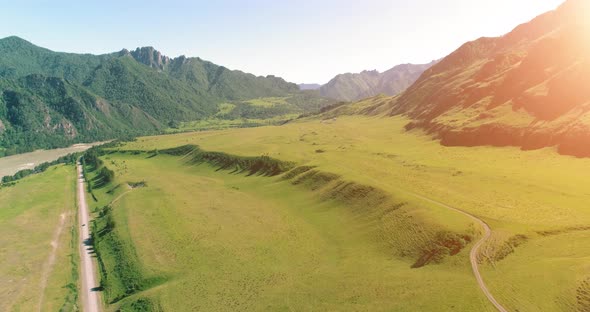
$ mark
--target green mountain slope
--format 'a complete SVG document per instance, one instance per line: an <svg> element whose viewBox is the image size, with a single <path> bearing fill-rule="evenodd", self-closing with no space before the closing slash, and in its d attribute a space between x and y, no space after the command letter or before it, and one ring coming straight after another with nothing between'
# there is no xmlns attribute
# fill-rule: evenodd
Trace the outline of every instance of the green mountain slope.
<svg viewBox="0 0 590 312"><path fill-rule="evenodd" d="M29 42L18 37L12 36L0 40L0 52L2 56L0 59L0 76L4 78L16 78L31 74L43 74L47 76L54 76L64 78L77 83L82 82L93 69L105 60L113 56L107 55L100 55L98 56L86 54L58 53L36 46Z"/></svg>
<svg viewBox="0 0 590 312"><path fill-rule="evenodd" d="M432 133L446 145L512 145L530 149L557 145L561 153L579 156L590 156L590 89L586 86L590 78L590 23L585 15L590 9L590 3L584 0L569 0L556 10L542 15L527 23L519 26L510 33L498 38L483 38L467 43L425 72L420 79L398 98L390 100L390 114L406 114L415 120L408 128L420 127Z"/></svg>
<svg viewBox="0 0 590 312"><path fill-rule="evenodd" d="M289 107L285 111L300 113L318 108L330 102L317 94L299 91L297 85L274 76L260 77L227 68L196 58L179 57L170 59L151 47L147 47L101 55L62 53L39 47L18 37L0 38L0 124L0 156L40 148L50 148L82 141L115 138L124 135L151 134L159 131L171 122L198 120L208 118L217 114L221 104L229 102L242 102L254 99L270 97L283 97L289 100ZM268 113L262 112L257 115L271 116L280 110L275 109Z"/></svg>
<svg viewBox="0 0 590 312"><path fill-rule="evenodd" d="M0 100L0 129L3 146L7 149L8 154L23 152L36 147L52 148L62 146L81 141L93 141L157 131L160 127L160 123L141 110L131 105L123 103L114 105L90 92L85 88L67 81L61 78L33 74L17 79L0 79L0 87L3 91Z"/></svg>
<svg viewBox="0 0 590 312"><path fill-rule="evenodd" d="M321 96L337 99L343 101L354 101L381 94L390 95L390 96L398 94L403 91L416 81L424 71L436 63L436 60L430 63L418 65L410 64L405 64L396 66L382 73L375 70L371 71L364 71L360 73L348 73L338 75L324 85L319 88Z"/></svg>

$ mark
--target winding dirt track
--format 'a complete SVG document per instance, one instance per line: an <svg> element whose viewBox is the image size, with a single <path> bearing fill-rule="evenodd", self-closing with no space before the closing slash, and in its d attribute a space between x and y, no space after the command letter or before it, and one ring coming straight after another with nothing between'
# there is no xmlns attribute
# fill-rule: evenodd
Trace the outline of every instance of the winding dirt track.
<svg viewBox="0 0 590 312"><path fill-rule="evenodd" d="M99 297L96 288L99 287L96 278L92 256L92 246L90 245L89 214L88 207L85 194L84 181L82 174L82 167L79 161L77 165L78 173L78 180L77 185L79 213L80 237L81 281L82 312L96 312L100 311Z"/></svg>
<svg viewBox="0 0 590 312"><path fill-rule="evenodd" d="M478 255L479 249L486 240L490 238L491 234L491 230L489 226L482 220L468 213L457 208L452 207L448 205L426 197L416 193L408 192L414 196L426 201L451 210L455 211L464 215L470 218L480 224L484 230L484 235L476 243L472 248L470 252L470 260L473 272L480 288L483 292L489 301L498 311L503 312L507 312L507 310L496 300L487 287L484 282L479 270L479 265L477 257Z"/></svg>

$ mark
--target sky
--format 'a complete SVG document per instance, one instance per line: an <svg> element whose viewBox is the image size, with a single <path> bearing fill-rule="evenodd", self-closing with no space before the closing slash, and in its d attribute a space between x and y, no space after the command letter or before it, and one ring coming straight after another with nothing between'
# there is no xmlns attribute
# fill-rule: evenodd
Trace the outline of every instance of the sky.
<svg viewBox="0 0 590 312"><path fill-rule="evenodd" d="M0 38L15 35L55 51L101 54L144 46L153 46L164 54L173 57L181 55L199 57L227 67L259 75L275 75L297 83L327 83L335 74L375 69L383 71L401 63L425 63L444 57L466 42L484 36L499 36L542 13L557 8L563 0L347 0L256 0L130 1L60 1L0 0L2 15L0 22Z"/></svg>

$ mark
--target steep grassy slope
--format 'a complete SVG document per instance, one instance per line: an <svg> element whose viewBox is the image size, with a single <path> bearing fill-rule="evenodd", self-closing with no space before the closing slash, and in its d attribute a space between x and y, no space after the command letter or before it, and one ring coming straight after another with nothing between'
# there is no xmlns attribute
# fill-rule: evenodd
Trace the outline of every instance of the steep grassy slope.
<svg viewBox="0 0 590 312"><path fill-rule="evenodd" d="M162 55L151 47L102 55L74 54L55 52L34 45L17 37L9 37L0 40L0 142L0 149L6 154L28 151L37 148L51 148L78 142L141 134L153 134L176 122L200 120L211 117L219 112L219 105L226 102L241 102L262 97L282 97L296 100L294 105L298 113L316 109L330 102L315 92L301 92L296 85L274 76L260 77L238 71L234 71L197 58L180 57L172 59ZM278 114L272 111L265 114L273 117Z"/></svg>
<svg viewBox="0 0 590 312"><path fill-rule="evenodd" d="M410 119L398 117L347 117L339 116L335 119L302 121L282 126L149 137L127 144L124 149L152 150L189 144L197 144L207 150L223 151L241 155L264 155L310 167L322 172L337 175L338 179L380 189L394 198L401 198L412 206L426 210L415 215L414 220L430 220L444 227L461 217L437 217L436 211L445 211L442 207L423 202L412 194L420 194L464 210L481 218L489 224L493 231L492 240L483 247L480 259L484 279L497 299L510 310L526 311L587 309L586 295L590 273L587 264L587 233L590 216L587 211L589 177L585 173L590 161L560 155L550 148L524 152L512 147L445 147L431 140L430 136L416 130L409 133L403 128ZM410 256L406 269L412 271L448 269L430 264L422 268L411 270L410 265L417 259ZM422 298L407 302L407 309L421 303ZM455 261L464 253L442 261ZM457 310L470 310L457 304ZM466 260L461 260L461 265L468 267ZM476 286L468 283L463 289ZM449 301L456 295L448 294ZM446 287L443 292L448 293L450 287ZM424 229L432 228L431 222ZM398 241L395 246L403 246Z"/></svg>
<svg viewBox="0 0 590 312"><path fill-rule="evenodd" d="M0 311L10 311L77 311L77 246L75 196L75 172L73 166L55 166L40 174L27 177L10 187L0 187Z"/></svg>
<svg viewBox="0 0 590 312"><path fill-rule="evenodd" d="M398 94L403 91L415 82L424 71L436 63L435 61L428 64L422 64L418 65L412 64L404 64L396 66L382 73L375 70L371 71L364 71L360 73L348 73L338 75L324 85L319 88L319 92L323 96L343 101L354 101L382 94L393 96Z"/></svg>
<svg viewBox="0 0 590 312"><path fill-rule="evenodd" d="M452 241L455 234L476 235L469 220L455 213L433 207L408 204L404 195L394 197L381 190L350 181L317 168L298 167L287 172L293 165L274 170L273 160L265 157L245 158L219 153L204 152L185 147L173 151L113 153L102 156L104 164L115 171L115 182L93 190L98 201L91 206L102 207L112 201L107 213L99 208L98 233L109 239L98 238L97 251L106 271L105 295L111 309L121 308L131 310L140 305L149 306L151 310L191 311L205 309L209 311L240 310L329 310L352 311L360 310L383 311L411 309L450 311L456 308L484 311L488 309L484 299L480 297L468 265L467 248L439 253L418 269L411 269L429 247L444 249L445 237ZM103 231L108 223L115 224L109 231Z"/></svg>
<svg viewBox="0 0 590 312"><path fill-rule="evenodd" d="M579 156L589 156L590 128L588 110L590 103L590 92L585 83L590 79L590 26L587 16L589 9L588 2L583 0L569 0L556 10L542 15L527 23L519 26L504 36L496 38L483 38L467 43L425 72L418 81L398 98L390 101L391 114L405 114L416 120L407 128L420 127L426 129L440 138L445 145L512 145L530 149L558 145L561 153Z"/></svg>

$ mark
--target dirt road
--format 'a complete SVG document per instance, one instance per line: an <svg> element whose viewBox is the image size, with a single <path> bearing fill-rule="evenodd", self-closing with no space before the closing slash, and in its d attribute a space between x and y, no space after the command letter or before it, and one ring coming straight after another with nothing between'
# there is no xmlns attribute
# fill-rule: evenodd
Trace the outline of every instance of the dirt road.
<svg viewBox="0 0 590 312"><path fill-rule="evenodd" d="M99 295L97 289L100 286L97 282L94 263L92 255L92 247L90 239L90 235L89 222L90 218L85 193L85 186L82 174L82 167L80 163L77 164L78 172L78 179L77 186L78 198L80 234L81 282L82 311L87 312L96 312L100 311Z"/></svg>
<svg viewBox="0 0 590 312"><path fill-rule="evenodd" d="M484 235L475 244L472 248L470 252L470 260L473 272L480 288L483 292L489 301L498 311L503 312L507 312L507 310L496 300L488 289L484 282L479 270L479 265L477 257L481 246L491 235L491 230L489 226L482 220L468 213L440 202L431 199L416 193L408 192L423 200L430 202L434 204L457 212L462 214L470 218L480 225L484 230Z"/></svg>

